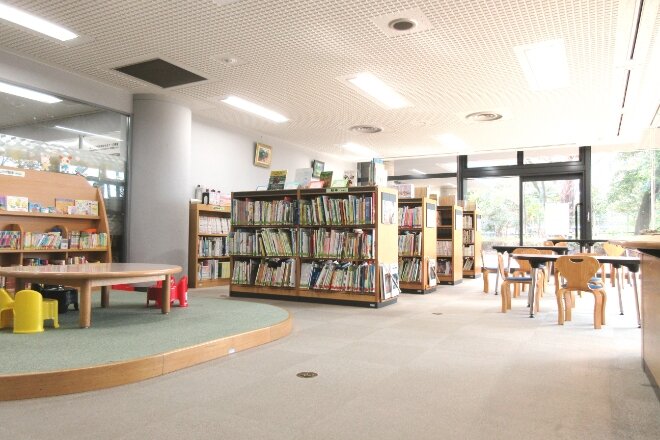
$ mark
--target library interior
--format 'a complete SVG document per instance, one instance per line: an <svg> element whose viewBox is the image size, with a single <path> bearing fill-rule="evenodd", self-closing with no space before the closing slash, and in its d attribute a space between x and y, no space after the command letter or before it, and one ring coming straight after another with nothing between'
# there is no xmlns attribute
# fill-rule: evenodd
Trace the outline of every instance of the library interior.
<svg viewBox="0 0 660 440"><path fill-rule="evenodd" d="M660 0L366 0L191 0L184 3L0 0L0 411L0 438L99 438L366 439L659 438L660 411Z"/></svg>

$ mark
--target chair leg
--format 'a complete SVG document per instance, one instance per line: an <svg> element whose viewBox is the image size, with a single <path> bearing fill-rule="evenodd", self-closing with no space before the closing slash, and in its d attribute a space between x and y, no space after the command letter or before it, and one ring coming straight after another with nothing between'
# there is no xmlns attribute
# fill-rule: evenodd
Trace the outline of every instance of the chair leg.
<svg viewBox="0 0 660 440"><path fill-rule="evenodd" d="M488 276L489 272L490 271L486 270L481 271L484 273L482 274L483 280L483 289L484 293L488 293L489 291L489 283Z"/></svg>
<svg viewBox="0 0 660 440"><path fill-rule="evenodd" d="M594 328L599 330L602 326L602 313L603 297L600 291L593 291L595 301L594 302Z"/></svg>
<svg viewBox="0 0 660 440"><path fill-rule="evenodd" d="M560 289L555 293L556 295L558 314L558 325L564 325L565 316L564 315L564 308L563 293Z"/></svg>
<svg viewBox="0 0 660 440"><path fill-rule="evenodd" d="M510 287L510 283L507 281L503 281L500 288L501 304L501 312L505 314L509 308L510 310L510 294L511 296Z"/></svg>
<svg viewBox="0 0 660 440"><path fill-rule="evenodd" d="M605 314L606 310L607 296L605 289L602 289L601 292L602 297L601 314L601 324L604 325L606 324Z"/></svg>
<svg viewBox="0 0 660 440"><path fill-rule="evenodd" d="M564 319L567 321L571 321L572 319L573 297L573 293L572 291L562 290L564 299L565 307L564 313L565 317Z"/></svg>
<svg viewBox="0 0 660 440"><path fill-rule="evenodd" d="M613 265L610 264L610 275L611 285L612 287L616 287L616 283L619 280L615 281L615 279L616 271ZM603 281L605 281L604 279Z"/></svg>

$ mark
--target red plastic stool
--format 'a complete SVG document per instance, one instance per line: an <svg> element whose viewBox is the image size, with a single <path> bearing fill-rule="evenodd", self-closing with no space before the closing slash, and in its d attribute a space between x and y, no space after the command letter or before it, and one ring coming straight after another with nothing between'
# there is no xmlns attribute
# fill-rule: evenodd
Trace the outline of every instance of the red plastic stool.
<svg viewBox="0 0 660 440"><path fill-rule="evenodd" d="M177 285L173 276L170 279L170 304L172 305L176 299L179 303L179 307L188 307L187 298L187 284L188 278L185 276L180 279ZM157 307L161 307L162 285L162 281L157 281L155 285L148 288L146 305L148 307L151 300L155 301Z"/></svg>

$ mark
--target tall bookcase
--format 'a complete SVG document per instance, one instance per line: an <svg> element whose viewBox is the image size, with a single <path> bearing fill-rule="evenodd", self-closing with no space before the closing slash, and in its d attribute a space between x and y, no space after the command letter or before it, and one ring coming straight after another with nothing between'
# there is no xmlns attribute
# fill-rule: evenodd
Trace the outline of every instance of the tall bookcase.
<svg viewBox="0 0 660 440"><path fill-rule="evenodd" d="M230 284L230 262L227 241L230 230L230 209L216 205L196 204L190 204L189 223L190 233L189 237L188 270L189 286L195 288L218 286Z"/></svg>
<svg viewBox="0 0 660 440"><path fill-rule="evenodd" d="M232 193L232 231L230 235L230 249L232 269L230 295L333 303L377 308L396 302L396 289L389 289L397 280L397 193L394 189L375 187L341 188L262 191Z"/></svg>
<svg viewBox="0 0 660 440"><path fill-rule="evenodd" d="M463 211L462 207L454 205L438 206L436 251L437 253L437 276L439 284L453 285L462 282L463 274Z"/></svg>
<svg viewBox="0 0 660 440"><path fill-rule="evenodd" d="M414 198L410 199L399 199L398 210L399 227L398 246L400 285L402 291L412 293L428 293L434 291L437 284L436 271L436 228L437 206L435 201L429 198Z"/></svg>
<svg viewBox="0 0 660 440"><path fill-rule="evenodd" d="M463 278L475 278L481 275L481 241L479 228L480 218L480 214L475 210L464 210L463 215Z"/></svg>
<svg viewBox="0 0 660 440"><path fill-rule="evenodd" d="M112 262L109 229L104 202L99 190L91 186L83 176L28 170L20 170L0 168L0 197L13 196L27 197L31 205L37 204L44 208L55 207L55 199L79 200L94 201L98 203L98 214L88 215L58 213L10 211L0 208L0 266L55 264L71 264L83 262Z"/></svg>

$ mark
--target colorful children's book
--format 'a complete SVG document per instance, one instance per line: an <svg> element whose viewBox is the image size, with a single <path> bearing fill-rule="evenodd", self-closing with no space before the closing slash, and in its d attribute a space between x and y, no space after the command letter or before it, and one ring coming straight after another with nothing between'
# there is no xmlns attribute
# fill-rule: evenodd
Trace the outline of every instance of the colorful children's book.
<svg viewBox="0 0 660 440"><path fill-rule="evenodd" d="M325 171L320 173L320 181L323 182L323 188L330 188L331 186L333 171Z"/></svg>
<svg viewBox="0 0 660 440"><path fill-rule="evenodd" d="M69 207L75 207L75 200L73 199L61 198L56 198L55 201L55 212L59 214L69 214Z"/></svg>
<svg viewBox="0 0 660 440"><path fill-rule="evenodd" d="M29 202L27 197L15 196L10 196L6 196L7 210L8 211L28 212L29 208Z"/></svg>
<svg viewBox="0 0 660 440"><path fill-rule="evenodd" d="M278 171L271 171L268 187L268 190L273 190L284 189L285 182L286 180L287 170L280 170Z"/></svg>

